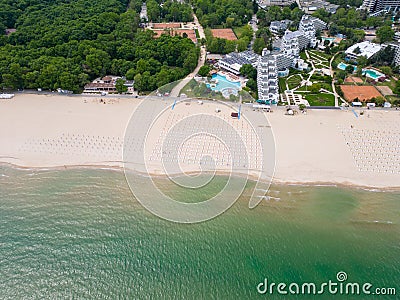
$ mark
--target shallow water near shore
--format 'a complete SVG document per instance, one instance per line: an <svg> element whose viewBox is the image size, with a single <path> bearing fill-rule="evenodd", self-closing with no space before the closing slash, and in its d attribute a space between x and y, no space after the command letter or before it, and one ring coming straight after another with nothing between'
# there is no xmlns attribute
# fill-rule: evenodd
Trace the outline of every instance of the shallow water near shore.
<svg viewBox="0 0 400 300"><path fill-rule="evenodd" d="M295 186L275 185L270 188L269 200L264 200L254 210L248 208L251 183L240 199L226 212L215 219L198 224L186 225L168 222L151 214L134 199L122 172L90 169L60 170L20 170L0 166L0 299L53 299L66 298L89 299L115 299L119 298L140 299L251 299L255 298L288 299L281 295L258 295L256 287L265 277L271 282L314 282L318 284L335 279L339 271L347 272L348 282L370 282L375 287L396 287L397 296L381 296L376 299L397 299L400 290L400 192L367 191L359 189L318 186ZM193 190L189 194L177 189L181 201L194 197ZM332 295L324 294L314 298L332 299ZM337 294L334 298L349 299ZM313 298L309 296L298 296L303 299ZM213 195L212 187L208 192Z"/></svg>

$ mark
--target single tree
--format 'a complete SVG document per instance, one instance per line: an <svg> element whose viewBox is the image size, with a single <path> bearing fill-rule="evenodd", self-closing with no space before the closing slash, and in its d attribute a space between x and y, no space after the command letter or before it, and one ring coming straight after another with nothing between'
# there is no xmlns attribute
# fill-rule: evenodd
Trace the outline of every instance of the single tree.
<svg viewBox="0 0 400 300"><path fill-rule="evenodd" d="M128 89L126 85L125 87L125 79L124 81L121 77L120 79L117 79L116 84L116 89L118 93L123 93L127 92Z"/></svg>
<svg viewBox="0 0 400 300"><path fill-rule="evenodd" d="M209 74L210 70L210 66L208 65L204 65L199 69L198 73L200 76L205 77Z"/></svg>

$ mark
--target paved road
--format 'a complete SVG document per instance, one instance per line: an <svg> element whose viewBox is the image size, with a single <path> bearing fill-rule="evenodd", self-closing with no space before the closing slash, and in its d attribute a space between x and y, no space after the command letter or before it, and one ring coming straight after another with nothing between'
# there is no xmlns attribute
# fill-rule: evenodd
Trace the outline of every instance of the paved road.
<svg viewBox="0 0 400 300"><path fill-rule="evenodd" d="M178 97L182 88L197 74L201 66L203 66L205 62L206 54L206 50L205 46L201 46L200 50L200 54L199 58L198 63L194 71L189 74L183 79L172 89L170 93L171 97ZM195 26L196 26L199 32L200 39L205 38L204 30L200 23L199 22L197 16L193 14Z"/></svg>
<svg viewBox="0 0 400 300"><path fill-rule="evenodd" d="M250 46L251 50L254 43L254 41L256 38L256 32L258 31L257 18L255 13L252 17L251 21L249 22L249 26L250 24L253 30L253 35L252 39L250 43Z"/></svg>
<svg viewBox="0 0 400 300"><path fill-rule="evenodd" d="M349 104L336 92L336 88L334 82L334 75L332 65L332 63L337 54L341 53L342 52L337 52L337 53L333 55L330 61L330 71L332 79L332 88L335 98L335 107L339 107L339 99L344 103Z"/></svg>
<svg viewBox="0 0 400 300"><path fill-rule="evenodd" d="M194 22L197 25L195 25L197 28L199 32L200 39L204 38L205 40L205 35L204 30L200 23L199 22L197 17L196 14L193 14Z"/></svg>

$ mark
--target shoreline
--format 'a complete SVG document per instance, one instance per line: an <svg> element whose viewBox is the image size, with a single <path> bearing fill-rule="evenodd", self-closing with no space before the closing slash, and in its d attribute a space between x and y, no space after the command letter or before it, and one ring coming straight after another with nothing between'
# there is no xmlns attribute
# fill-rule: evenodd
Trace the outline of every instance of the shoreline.
<svg viewBox="0 0 400 300"><path fill-rule="evenodd" d="M277 178L273 178L270 184L280 186L285 185L292 186L315 187L332 187L354 189L359 189L371 192L400 192L400 186L374 186L360 185L355 183L347 182L323 181L287 181ZM89 165L73 165L51 166L42 167L34 166L24 166L0 161L0 167L6 167L14 170L27 171L35 171L39 172L44 171L84 170L96 170L109 171L121 173L125 173L124 167L113 165L100 165L95 164ZM150 176L154 178L158 178L165 179L171 176L179 176L180 174L169 175L152 173L145 174L132 170L128 170L138 176ZM258 181L255 177L249 175L247 180L254 182ZM216 171L215 176L225 176L228 174ZM234 177L242 176L243 174L238 173L231 175ZM192 174L197 172L188 172Z"/></svg>

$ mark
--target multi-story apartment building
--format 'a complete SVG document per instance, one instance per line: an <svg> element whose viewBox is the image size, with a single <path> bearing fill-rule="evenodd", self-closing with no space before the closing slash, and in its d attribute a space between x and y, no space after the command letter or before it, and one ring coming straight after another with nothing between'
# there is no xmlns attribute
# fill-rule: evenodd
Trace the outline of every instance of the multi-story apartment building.
<svg viewBox="0 0 400 300"><path fill-rule="evenodd" d="M273 104L278 103L279 99L279 93L278 76L276 62L276 57L269 52L268 50L264 49L262 55L258 61L257 73L258 93L258 100L266 103Z"/></svg>
<svg viewBox="0 0 400 300"><path fill-rule="evenodd" d="M361 9L364 9L371 13L376 12L383 10L392 10L396 11L400 9L400 0L364 0L363 5L362 3Z"/></svg>
<svg viewBox="0 0 400 300"><path fill-rule="evenodd" d="M299 29L294 32L286 31L282 39L282 49L285 54L290 55L297 57L302 50L310 45L313 47L318 43L315 36L317 30L322 30L326 28L326 23L319 19L308 15L303 15L303 16L299 24Z"/></svg>
<svg viewBox="0 0 400 300"><path fill-rule="evenodd" d="M288 27L292 22L293 21L287 20L282 20L280 21L272 21L269 27L269 28L272 33L277 35L283 33Z"/></svg>

